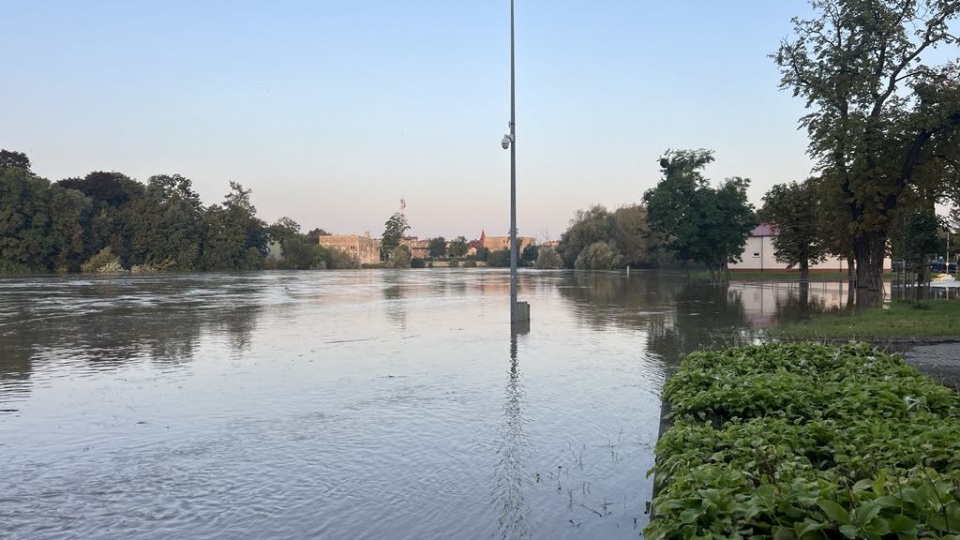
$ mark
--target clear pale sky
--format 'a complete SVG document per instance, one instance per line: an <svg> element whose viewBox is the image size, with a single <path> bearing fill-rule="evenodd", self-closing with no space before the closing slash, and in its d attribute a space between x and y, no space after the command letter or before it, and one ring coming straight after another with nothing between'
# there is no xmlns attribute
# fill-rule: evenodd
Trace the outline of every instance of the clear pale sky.
<svg viewBox="0 0 960 540"><path fill-rule="evenodd" d="M52 180L113 169L145 182L152 174L177 173L190 177L205 203L219 202L233 179L252 189L259 215L269 223L286 214L308 229L319 226L336 233L379 233L404 196L413 234L425 237L507 233L509 224L509 153L499 146L509 118L509 4L508 0L209 1L1 1L5 74L0 90L0 147L27 152L37 173ZM558 239L574 211L598 202L611 208L635 202L660 178L656 159L668 148L711 148L718 160L706 172L715 182L733 174L752 178L750 196L755 205L774 183L805 178L810 171L805 132L796 130L804 103L778 90L779 73L769 56L790 31L790 16L810 13L806 0L617 1L517 0L518 221L521 234Z"/></svg>

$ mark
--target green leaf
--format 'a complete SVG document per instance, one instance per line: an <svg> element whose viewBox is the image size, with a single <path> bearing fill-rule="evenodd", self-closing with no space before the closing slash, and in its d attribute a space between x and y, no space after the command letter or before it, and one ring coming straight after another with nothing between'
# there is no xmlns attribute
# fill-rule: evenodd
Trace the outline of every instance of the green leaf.
<svg viewBox="0 0 960 540"><path fill-rule="evenodd" d="M870 501L856 508L855 513L857 521L861 526L865 526L871 522L879 513L881 509L880 505L873 501Z"/></svg>
<svg viewBox="0 0 960 540"><path fill-rule="evenodd" d="M853 525L844 525L839 528L840 532L846 537L851 539L858 538L859 532L857 528Z"/></svg>
<svg viewBox="0 0 960 540"><path fill-rule="evenodd" d="M849 511L837 502L827 499L820 499L817 504L831 520L841 525L846 525L850 523L850 516Z"/></svg>
<svg viewBox="0 0 960 540"><path fill-rule="evenodd" d="M918 533L916 521L907 517L902 515L899 515L892 518L889 523L890 528L892 532L900 534L916 535Z"/></svg>

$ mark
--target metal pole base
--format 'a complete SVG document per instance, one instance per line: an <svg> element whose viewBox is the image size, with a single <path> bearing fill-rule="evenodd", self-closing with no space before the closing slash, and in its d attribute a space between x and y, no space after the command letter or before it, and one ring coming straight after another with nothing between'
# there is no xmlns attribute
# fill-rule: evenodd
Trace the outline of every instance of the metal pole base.
<svg viewBox="0 0 960 540"><path fill-rule="evenodd" d="M528 302L523 301L519 301L515 303L512 321L510 322L514 323L529 322L530 318L530 306Z"/></svg>

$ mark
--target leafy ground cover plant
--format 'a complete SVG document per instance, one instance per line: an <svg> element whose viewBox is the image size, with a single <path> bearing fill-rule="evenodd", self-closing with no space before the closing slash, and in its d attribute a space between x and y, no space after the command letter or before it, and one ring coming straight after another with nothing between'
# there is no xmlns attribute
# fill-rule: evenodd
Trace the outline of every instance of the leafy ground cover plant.
<svg viewBox="0 0 960 540"><path fill-rule="evenodd" d="M646 539L835 539L940 538L960 540L960 395L921 374L895 356L885 355L864 344L831 346L808 343L780 343L697 353L685 358L678 373L665 384L663 399L671 402L673 425L658 442L656 471L659 493L653 504L654 514L644 533Z"/></svg>

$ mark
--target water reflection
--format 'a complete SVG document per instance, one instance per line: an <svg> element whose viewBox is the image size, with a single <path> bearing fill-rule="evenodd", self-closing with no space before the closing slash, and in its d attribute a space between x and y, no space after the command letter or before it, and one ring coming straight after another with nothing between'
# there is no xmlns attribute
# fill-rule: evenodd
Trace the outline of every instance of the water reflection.
<svg viewBox="0 0 960 540"><path fill-rule="evenodd" d="M503 408L503 420L497 432L500 439L497 451L498 461L495 470L494 500L499 510L499 521L498 534L501 539L506 540L529 538L530 534L527 526L529 519L530 509L525 497L525 485L528 481L526 471L527 458L525 441L523 408L524 388L520 381L520 371L518 359L518 336L529 332L529 321L515 325L511 328L510 345L510 359Z"/></svg>

